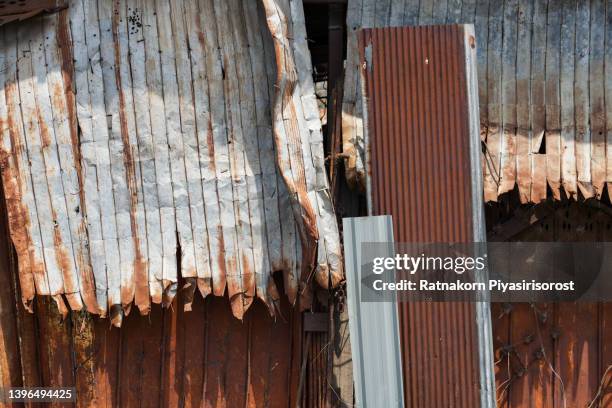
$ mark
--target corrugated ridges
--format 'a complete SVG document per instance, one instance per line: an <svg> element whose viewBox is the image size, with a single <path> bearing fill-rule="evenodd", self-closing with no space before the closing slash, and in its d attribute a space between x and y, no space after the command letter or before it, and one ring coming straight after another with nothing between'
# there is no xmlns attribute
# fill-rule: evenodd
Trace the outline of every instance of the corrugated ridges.
<svg viewBox="0 0 612 408"><path fill-rule="evenodd" d="M372 215L393 214L395 242L471 242L473 238L471 200L467 88L464 55L464 31L459 25L362 30L360 39L362 73L366 79L366 97L368 120L368 137L370 144ZM475 313L473 303L428 303L404 302L399 304L401 334L403 347L404 385L407 407L439 407L443 406L474 407L479 405L479 391Z"/></svg>
<svg viewBox="0 0 612 408"><path fill-rule="evenodd" d="M612 178L610 162L612 141L609 109L605 102L612 88L607 71L612 53L609 23L611 12L607 3L602 0L561 2L549 0L472 0L452 1L408 0L388 2L350 0L347 13L348 47L343 106L343 144L347 159L348 177L354 184L365 185L363 159L364 151L359 79L359 61L355 37L358 28L453 23L474 23L478 45L478 72L482 138L486 145L483 156L485 199L493 202L501 195L517 187L522 203L539 202L545 199L548 185L554 198L599 198Z"/></svg>
<svg viewBox="0 0 612 408"><path fill-rule="evenodd" d="M152 303L170 304L176 293L179 274L186 279L186 292L223 296L227 287L234 315L240 319L258 296L274 315L279 295L270 273L283 269L287 294L293 303L302 292L306 307L313 275L322 286L337 285L342 277L338 231L329 193L322 149L321 125L316 107L301 1L267 3L265 7L283 7L282 31L271 36L265 22L264 5L254 0L97 1L72 0L67 11L4 27L2 58L7 69L3 71L2 150L3 178L9 211L20 224L11 224L11 235L18 251L24 303L28 306L35 293L53 295L63 311L63 296L72 308L111 316L114 325L119 325L134 303L142 314L148 314ZM275 42L283 42L294 79L285 93L276 94ZM288 140L275 146L274 137L287 125Z"/></svg>

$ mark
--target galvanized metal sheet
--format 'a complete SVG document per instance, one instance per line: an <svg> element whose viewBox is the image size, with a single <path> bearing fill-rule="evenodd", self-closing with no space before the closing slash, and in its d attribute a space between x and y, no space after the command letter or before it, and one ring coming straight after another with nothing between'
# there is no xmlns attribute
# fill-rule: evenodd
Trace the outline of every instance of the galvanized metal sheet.
<svg viewBox="0 0 612 408"><path fill-rule="evenodd" d="M70 1L70 9L2 28L1 106L3 183L11 220L11 236L17 249L24 305L29 308L35 293L54 296L61 310L67 310L62 295L73 309L109 315L117 326L134 303L142 315L148 313L153 303L169 304L176 293L179 275L187 279L184 287L191 300L196 289L202 294L229 295L234 315L240 319L256 297L264 301L273 315L280 295L271 277L272 271L284 271L286 292L294 304L301 293L301 307L307 307L313 276L321 287L336 286L342 278L339 237L324 166L321 125L316 104L301 1L133 0Z"/></svg>
<svg viewBox="0 0 612 408"><path fill-rule="evenodd" d="M605 102L612 89L608 67L612 55L609 23L610 8L603 0L562 2L543 0L467 0L457 1L405 0L381 2L374 0L349 0L347 14L348 42L343 107L343 148L346 155L347 176L353 184L365 186L365 151L359 77L360 64L356 33L359 28L454 23L474 24L478 46L478 74L481 132L485 147L482 155L486 201L496 201L499 196L518 187L521 202L539 202L545 199L549 186L554 198L600 198L606 185L612 181L610 160L612 156L611 113Z"/></svg>
<svg viewBox="0 0 612 408"><path fill-rule="evenodd" d="M375 216L374 217L344 218L343 225L349 320L351 338L352 360L356 399L356 407L374 407L391 406L400 408L404 406L401 356L397 309L397 302L361 302L361 252L363 243L383 242L389 244L387 256L394 256L392 216Z"/></svg>
<svg viewBox="0 0 612 408"><path fill-rule="evenodd" d="M372 215L393 214L394 235L397 242L471 242L484 240L478 130L474 54L475 41L471 27L453 25L362 30L359 39L367 128L369 179L370 210ZM494 406L494 393L490 319L487 304L406 302L399 305L404 371L404 388L407 407L459 406L463 407Z"/></svg>

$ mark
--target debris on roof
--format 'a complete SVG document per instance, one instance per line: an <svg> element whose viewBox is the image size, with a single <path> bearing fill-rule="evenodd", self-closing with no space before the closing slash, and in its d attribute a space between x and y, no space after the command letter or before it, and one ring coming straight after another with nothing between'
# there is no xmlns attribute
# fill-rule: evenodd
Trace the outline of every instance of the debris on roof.
<svg viewBox="0 0 612 408"><path fill-rule="evenodd" d="M0 28L0 101L3 182L9 214L11 236L17 252L23 301L28 308L35 294L53 296L61 310L84 308L110 318L117 326L134 303L142 315L148 313L152 303L170 304L178 289L222 296L227 288L234 316L241 318L257 296L275 313L279 293L271 276L274 271L284 272L284 287L290 301L307 308L311 278L324 287L337 285L343 276L338 231L324 166L321 125L316 104L301 1L266 0L72 1L67 10ZM178 276L187 279L184 288L177 288Z"/></svg>

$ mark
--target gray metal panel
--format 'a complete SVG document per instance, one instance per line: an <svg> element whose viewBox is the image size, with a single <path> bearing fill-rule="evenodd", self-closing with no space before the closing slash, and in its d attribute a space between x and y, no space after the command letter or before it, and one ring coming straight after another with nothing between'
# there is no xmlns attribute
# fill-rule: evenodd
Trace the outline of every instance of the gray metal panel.
<svg viewBox="0 0 612 408"><path fill-rule="evenodd" d="M363 242L390 242L387 256L393 255L393 228L391 216L372 216L356 218L344 218L343 221L348 310L355 383L356 407L404 407L403 397L400 340L396 302L360 302L361 278L361 247Z"/></svg>
<svg viewBox="0 0 612 408"><path fill-rule="evenodd" d="M464 26L464 37L466 75L468 99L469 131L471 174L471 182L472 218L474 242L486 242L486 227L484 215L483 188L483 177L480 157L481 147L479 115L477 71L476 45L474 26L470 24ZM492 326L490 306L490 302L477 302L475 307L478 347L480 391L480 397L481 407L496 407L496 402L494 360ZM485 282L488 278L488 272L486 269L478 280Z"/></svg>

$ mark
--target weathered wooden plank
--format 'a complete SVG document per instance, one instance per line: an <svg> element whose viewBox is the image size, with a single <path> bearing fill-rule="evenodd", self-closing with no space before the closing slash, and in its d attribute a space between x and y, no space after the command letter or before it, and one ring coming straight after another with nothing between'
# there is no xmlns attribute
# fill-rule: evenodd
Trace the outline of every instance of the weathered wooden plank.
<svg viewBox="0 0 612 408"><path fill-rule="evenodd" d="M248 236L251 241L252 250L246 252L247 256L253 258L252 271L242 268L243 282L247 297L258 296L265 300L268 279L264 280L263 274L270 270L268 258L263 254L262 245L265 239L265 226L262 179L262 175L257 138L257 125L255 107L255 89L253 84L255 77L251 67L252 63L246 29L247 22L242 2L237 3L232 1L229 5L232 24L237 65L237 78L240 85L240 100L242 133L244 144L245 169L248 201L248 219L251 226ZM247 239L245 245L250 244Z"/></svg>
<svg viewBox="0 0 612 408"><path fill-rule="evenodd" d="M239 85L237 81L237 65L233 58L235 51L231 30L226 21L226 17L229 13L227 2L215 1L214 8L218 31L218 38L220 50L220 57L223 62L224 82L224 100L227 122L227 130L229 161L229 172L226 177L232 192L232 199L229 203L229 194L225 195L223 199L225 205L233 207L233 220L227 220L227 224L232 223L235 238L234 253L227 250L232 246L226 242L226 272L228 288L228 294L231 300L232 309L236 317L241 318L252 302L245 294L250 288L244 286L243 277L252 273L253 267L252 253L245 245L245 241L251 243L250 232L245 227L248 223L248 202L244 150L244 138L241 126L240 95Z"/></svg>
<svg viewBox="0 0 612 408"><path fill-rule="evenodd" d="M560 110L560 74L559 70L560 62L560 44L561 12L558 8L552 7L547 7L546 59L545 97L546 119L545 137L546 149L546 168L547 180L555 199L560 199L561 175Z"/></svg>
<svg viewBox="0 0 612 408"><path fill-rule="evenodd" d="M35 27L31 25L19 26L17 34L19 39L17 43L17 70L18 74L16 80L18 89L19 101L16 106L21 106L21 116L23 120L23 131L21 143L26 146L29 165L26 169L30 172L31 176L34 200L32 204L36 206L40 228L42 254L44 258L48 292L42 293L54 295L56 300L63 302L57 296L63 292L64 284L59 260L56 255L54 236L53 210L44 163L40 130L34 93L34 76L32 70L32 55L31 48L36 39Z"/></svg>
<svg viewBox="0 0 612 408"><path fill-rule="evenodd" d="M20 333L17 321L18 317L18 308L22 309L14 285L10 284L11 281L16 283L15 274L16 269L13 263L12 249L10 243L8 213L4 201L0 201L0 230L3 234L0 238L0 250L3 255L0 261L0 278L5 284L0 287L0 341L4 345L0 351L0 383L2 387L6 388L23 386L22 371L20 355ZM5 107L0 107L1 122L6 124ZM0 31L0 49L2 49L3 38L3 32ZM2 85L0 85L0 101L3 95ZM0 190L0 200L4 200L4 194ZM0 74L0 84L4 84L2 74ZM0 66L3 66L3 60L0 56Z"/></svg>
<svg viewBox="0 0 612 408"><path fill-rule="evenodd" d="M64 48L69 48L69 44L63 44L69 35L68 24L68 11L62 12L42 19L44 42L44 63L47 68L46 77L50 100L50 108L53 118L52 122L53 126L61 170L61 180L64 192L62 198L65 202L74 256L76 277L83 300L88 310L94 313L100 313L100 307L97 303L93 271L91 265L90 250L87 244L87 233L81 208L83 203L82 184L82 175L79 150L73 144L74 139L72 118L74 109L71 105L74 101L66 96L66 86L64 78L72 75L73 64L67 63ZM106 294L104 294L101 301L106 302ZM44 71L39 75L45 76Z"/></svg>
<svg viewBox="0 0 612 408"><path fill-rule="evenodd" d="M161 303L163 290L162 283L163 275L163 239L161 227L161 219L157 185L157 175L149 103L149 89L147 85L146 70L146 61L143 24L144 14L152 12L150 8L145 8L141 1L130 0L126 2L127 11L126 16L128 48L128 59L131 77L131 84L136 138L138 147L138 156L141 177L139 181L143 201L146 230L147 264L148 270L147 283L153 303Z"/></svg>
<svg viewBox="0 0 612 408"><path fill-rule="evenodd" d="M300 258L296 249L300 245L295 221L293 216L291 204L289 200L289 193L277 166L275 164L276 180L276 197L280 220L291 220L294 222L282 222L280 226L281 238L282 236L280 267L273 269L282 271L283 275L284 290L290 300L291 304L295 304L298 294L298 280L300 268L299 262ZM262 34L264 49L264 57L266 66L275 66L275 54L270 33L265 22L265 11L261 3L258 8L258 15L261 22L260 29ZM275 89L276 73L268 69L267 74L268 95L271 99L275 94ZM272 153L276 155L274 143L274 139L272 136ZM275 189L270 190L274 195ZM272 104L267 105L271 108Z"/></svg>
<svg viewBox="0 0 612 408"><path fill-rule="evenodd" d="M606 126L605 97L604 61L605 57L605 29L606 25L605 4L603 0L594 0L591 2L590 25L589 68L589 103L591 138L591 161L590 165L592 182L595 196L601 199L606 178L606 141L605 130Z"/></svg>
<svg viewBox="0 0 612 408"><path fill-rule="evenodd" d="M342 115L342 150L349 155L345 160L345 170L347 181L350 185L354 186L357 184L359 171L363 172L363 169L358 169L358 162L360 155L357 151L359 144L358 138L363 126L361 111L359 77L359 54L357 46L357 30L362 27L362 20L363 6L370 2L359 0L348 2L347 9L347 52L346 65L343 88Z"/></svg>
<svg viewBox="0 0 612 408"><path fill-rule="evenodd" d="M290 44L287 38L287 15L290 15L286 7L282 9L272 1L265 0L266 19L274 42L277 72L276 91L274 98L273 113L274 134L278 166L288 190L302 245L302 275L309 275L310 271L314 269L316 240L319 235L316 223L317 219L313 205L308 195L306 179L307 175L304 160L304 151L298 123L297 106L299 102L299 87L296 87L296 79L295 67Z"/></svg>
<svg viewBox="0 0 612 408"><path fill-rule="evenodd" d="M429 25L433 24L433 11L436 1L432 0L421 0L420 3L418 25Z"/></svg>
<svg viewBox="0 0 612 408"><path fill-rule="evenodd" d="M203 21L197 2L187 1L184 5L184 16L188 38L190 63L193 86L195 122L201 178L200 182L203 196L204 215L206 223L207 244L209 250L207 263L209 268L198 271L198 287L200 292L204 297L212 292L219 272L222 268L221 242L222 238L219 223L219 204L215 180L215 169L212 121L206 70L212 51L206 49L203 28L209 21Z"/></svg>
<svg viewBox="0 0 612 408"><path fill-rule="evenodd" d="M516 171L516 143L517 113L516 109L517 105L516 91L517 59L517 36L518 26L517 22L518 6L518 1L512 0L506 0L504 6L502 52L502 82L501 86L502 96L502 118L503 122L502 127L501 150L501 182L498 189L498 194L500 195L512 190L515 184L517 176Z"/></svg>
<svg viewBox="0 0 612 408"><path fill-rule="evenodd" d="M521 46L521 44L531 44L531 29L533 13L533 2L529 0L520 0L518 6L518 25L517 48L516 77L516 98L517 102L516 109L517 120L516 149L516 180L518 187L520 200L523 204L529 202L532 182L531 171L532 162L531 149L532 131L530 117L530 111L531 101L530 97L531 75L531 51L530 47Z"/></svg>
<svg viewBox="0 0 612 408"><path fill-rule="evenodd" d="M11 104L8 78L15 70L14 57L7 47L13 36L5 35L4 27L0 32L0 66L6 67L0 71L0 128L2 140L2 179L8 226L11 239L17 255L19 281L21 289L21 303L31 312L31 305L36 290L34 281L33 268L30 252L36 249L31 249L32 237L39 234L38 227L38 221L35 217L33 226L29 209L25 206L33 199L32 195L27 193L28 185L24 180L20 165L24 152L15 136L14 121L10 120L9 111L16 109Z"/></svg>
<svg viewBox="0 0 612 408"><path fill-rule="evenodd" d="M184 9L183 11L184 1L170 1L170 13L178 89L180 123L178 129L182 133L184 161L186 173L187 189L189 197L189 206L194 244L195 266L193 270L181 270L183 277L197 277L202 283L207 282L207 286L210 286L211 275L209 259L207 225L203 204L204 200L202 190L202 180L198 147L197 132L193 96L192 78L189 51L189 45L186 31ZM211 292L206 288L203 293Z"/></svg>
<svg viewBox="0 0 612 408"><path fill-rule="evenodd" d="M255 143L252 149L256 150L260 176L259 187L261 198L258 203L261 220L253 231L253 240L259 235L259 244L262 248L260 272L257 276L257 294L268 306L271 313L275 313L274 305L279 299L278 291L272 277L273 271L284 269L280 260L281 250L281 242L274 239L274 237L281 237L278 203L276 195L277 189L272 130L269 125L270 109L270 102L269 85L267 80L265 52L261 32L263 20L259 18L260 14L260 7L258 2L244 2L243 7L254 91L255 127L256 128ZM261 229L258 235L256 229Z"/></svg>
<svg viewBox="0 0 612 408"><path fill-rule="evenodd" d="M487 135L486 129L488 125L488 36L489 28L488 24L489 10L489 0L477 0L474 20L476 40L478 75L479 108L481 127L481 138L484 139ZM483 175L488 171L485 165Z"/></svg>
<svg viewBox="0 0 612 408"><path fill-rule="evenodd" d="M531 177L532 177L532 184L530 201L538 203L546 198L547 189L546 172L546 156L543 154L539 154L543 143L546 123L545 92L545 80L546 36L547 29L546 24L546 14L547 0L537 0L534 5L531 59L532 63L531 84L531 106L530 106L532 126L532 135L530 152L533 158Z"/></svg>
<svg viewBox="0 0 612 408"><path fill-rule="evenodd" d="M164 92L162 81L162 73L156 13L155 8L150 6L145 0L139 0L137 4L138 9L142 11L142 28L145 57L145 70L149 113L154 149L154 159L159 209L162 246L162 259L161 282L162 290L166 289L177 275L177 230L173 192L173 182L169 154L169 146L166 119ZM153 302L158 301L153 297Z"/></svg>
<svg viewBox="0 0 612 408"><path fill-rule="evenodd" d="M34 35L30 43L32 73L32 95L34 104L33 113L38 123L38 131L41 142L43 166L46 174L49 197L51 206L50 210L53 224L52 234L55 254L64 284L63 290L70 306L74 310L81 310L83 306L79 288L78 270L75 261L75 254L73 248L65 196L64 186L62 182L61 167L58 151L58 143L55 135L53 111L51 111L49 90L47 84L47 74L44 50L44 34L41 22L33 25ZM68 170L70 164L64 163Z"/></svg>
<svg viewBox="0 0 612 408"><path fill-rule="evenodd" d="M180 268L182 276L196 276L195 248L190 211L190 205L187 181L185 155L185 149L181 132L180 111L180 104L177 74L175 63L175 46L173 42L169 3L165 1L155 1L155 14L157 18L157 32L161 65L161 72L165 117L165 123L169 153L177 232L181 253L181 263ZM168 276L164 275L164 282L165 294L169 297L168 302L170 302L176 290L177 275L175 270L169 269Z"/></svg>
<svg viewBox="0 0 612 408"><path fill-rule="evenodd" d="M130 192L127 185L127 171L125 167L124 152L130 146L124 146L123 133L121 125L119 96L116 71L115 41L118 19L113 19L115 11L112 4L101 0L98 4L99 30L102 81L103 87L99 96L103 98L104 105L99 105L101 100L97 100L94 106L104 106L104 111L100 112L100 120L103 114L107 121L108 135L108 145L111 181L114 202L119 265L119 269L111 269L108 276L109 286L109 304L113 293L112 301L122 305L124 312L128 313L135 293L134 280L134 264L136 257L131 223ZM111 317L116 324L120 325L120 315L115 312ZM109 227L109 239L113 232ZM101 150L105 149L100 145ZM113 47L108 46L113 43Z"/></svg>
<svg viewBox="0 0 612 408"><path fill-rule="evenodd" d="M561 49L560 86L561 116L561 175L564 190L568 197L576 198L577 193L576 174L576 161L574 113L574 69L575 65L574 54L574 47L576 39L576 1L572 0L565 0L562 4L561 40L560 45Z"/></svg>
<svg viewBox="0 0 612 408"><path fill-rule="evenodd" d="M503 24L503 3L499 0L490 2L488 23L489 33L487 44L488 48L487 57L487 107L488 125L486 139L484 186L485 201L495 201L497 198L501 174L501 143L502 139L501 132L502 119L501 106L502 101L501 97L502 53L502 31L495 29Z"/></svg>
<svg viewBox="0 0 612 408"><path fill-rule="evenodd" d="M575 51L576 59L575 63L574 92L574 102L576 133L575 137L576 141L576 157L577 179L579 189L585 199L591 198L594 194L591 176L591 131L589 121L589 65L590 3L584 2L577 2L576 11L576 32Z"/></svg>
<svg viewBox="0 0 612 408"><path fill-rule="evenodd" d="M129 202L127 204L129 210L128 214L131 231L131 238L126 237L120 241L126 247L131 245L134 252L134 260L128 275L133 274L133 281L122 282L122 301L123 305L131 303L133 299L141 314L148 314L150 307L150 294L148 284L148 255L144 201L142 185L142 174L140 152L136 131L132 90L132 79L130 73L128 27L128 16L127 3L123 1L114 4L113 9L112 27L114 55L114 66L115 80L118 91L119 119L121 141L123 149L122 154L125 171Z"/></svg>
<svg viewBox="0 0 612 408"><path fill-rule="evenodd" d="M297 109L298 123L303 132L302 136L306 163L310 162L309 168L310 177L306 177L309 197L316 209L317 221L317 226L319 230L318 266L315 275L318 284L325 288L337 286L342 279L342 271L341 252L339 240L335 238L339 236L338 229L329 190L329 183L327 177L323 147L323 137L314 88L311 59L307 41L305 18L301 1L297 0L290 0L292 32L289 33L296 65L300 90L301 112L299 104Z"/></svg>
<svg viewBox="0 0 612 408"><path fill-rule="evenodd" d="M112 182L108 127L105 106L100 47L100 28L97 5L90 2L75 1L69 9L73 55L72 59L74 68L73 86L75 87L75 107L76 113L74 121L78 118L78 127L80 131L80 157L82 200L81 210L87 219L87 231L89 242L91 264L96 282L96 293L102 316L106 314L110 306L121 303L120 294L120 261L115 214L115 205ZM67 37L63 47L69 46ZM64 59L70 58L70 52ZM107 266L111 273L107 274ZM72 132L77 133L76 127Z"/></svg>
<svg viewBox="0 0 612 408"><path fill-rule="evenodd" d="M227 144L223 80L223 68L220 56L217 34L217 27L212 0L200 1L201 22L206 60L206 79L208 87L210 110L210 125L208 129L207 142L209 147L212 176L215 178L215 182L207 182L212 185L208 189L216 188L218 203L214 208L218 207L215 229L218 252L217 258L212 260L213 293L218 296L224 293L226 286L227 265L230 267L230 273L234 274L236 265L233 261L235 244L235 232L233 228L234 217L233 212L231 184L229 180L229 154ZM213 231L212 224L208 231ZM213 237L209 241L213 244Z"/></svg>

